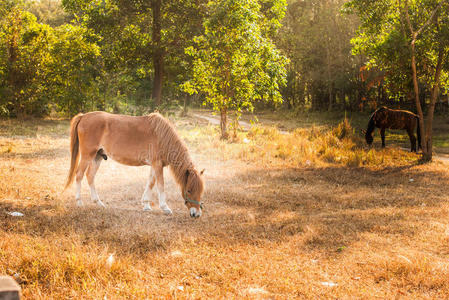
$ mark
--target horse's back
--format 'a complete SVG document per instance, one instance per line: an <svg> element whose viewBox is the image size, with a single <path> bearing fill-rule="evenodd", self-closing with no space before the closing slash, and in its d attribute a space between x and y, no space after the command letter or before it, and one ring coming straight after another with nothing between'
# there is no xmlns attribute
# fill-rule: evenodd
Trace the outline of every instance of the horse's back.
<svg viewBox="0 0 449 300"><path fill-rule="evenodd" d="M415 126L416 122L416 115L413 113L409 111L403 110L394 110L393 112L394 116L391 129L404 129L406 130L411 128L412 130Z"/></svg>
<svg viewBox="0 0 449 300"><path fill-rule="evenodd" d="M120 132L127 132L132 133L141 131L145 125L145 117L139 116L133 116L113 114L105 112L99 111L95 111L84 114L80 123L80 129L89 131L93 132L96 130L117 130Z"/></svg>

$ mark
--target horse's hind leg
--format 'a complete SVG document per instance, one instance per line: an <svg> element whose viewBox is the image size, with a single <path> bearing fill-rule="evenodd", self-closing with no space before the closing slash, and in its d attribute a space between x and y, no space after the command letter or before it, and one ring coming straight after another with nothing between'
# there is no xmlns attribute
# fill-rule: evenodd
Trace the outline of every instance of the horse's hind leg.
<svg viewBox="0 0 449 300"><path fill-rule="evenodd" d="M87 180L90 188L91 196L92 201L97 202L97 204L103 207L105 207L104 203L100 200L98 195L96 191L94 182L96 173L100 165L103 158L102 154L101 153L97 153L96 158L91 161L86 173Z"/></svg>
<svg viewBox="0 0 449 300"><path fill-rule="evenodd" d="M87 159L85 156L81 155L81 160L77 168L76 175L76 192L75 199L77 203L78 207L83 205L81 198L81 182L85 172L89 165L92 159L91 157L87 157Z"/></svg>
<svg viewBox="0 0 449 300"><path fill-rule="evenodd" d="M381 128L380 131L381 138L382 142L382 148L385 148L385 128Z"/></svg>
<svg viewBox="0 0 449 300"><path fill-rule="evenodd" d="M141 199L141 201L144 206L144 211L148 211L152 210L149 201L149 193L152 189L155 184L156 179L155 174L154 168L151 168L150 175L145 187L145 189Z"/></svg>
<svg viewBox="0 0 449 300"><path fill-rule="evenodd" d="M166 195L164 190L164 186L163 169L162 165L157 164L154 168L157 182L158 193L159 199L159 206L161 210L168 214L172 214L172 211L168 206L166 202Z"/></svg>
<svg viewBox="0 0 449 300"><path fill-rule="evenodd" d="M416 143L416 139L414 135L412 130L407 130L407 132L409 136L411 144L411 152L417 152Z"/></svg>

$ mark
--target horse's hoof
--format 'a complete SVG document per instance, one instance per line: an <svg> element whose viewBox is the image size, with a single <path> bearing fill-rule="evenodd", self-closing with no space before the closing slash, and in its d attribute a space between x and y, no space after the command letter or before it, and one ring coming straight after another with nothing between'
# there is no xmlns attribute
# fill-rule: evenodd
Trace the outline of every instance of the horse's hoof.
<svg viewBox="0 0 449 300"><path fill-rule="evenodd" d="M150 205L149 204L145 204L143 210L144 211L152 211L152 209Z"/></svg>
<svg viewBox="0 0 449 300"><path fill-rule="evenodd" d="M167 206L165 207L161 207L161 209L164 213L168 215L172 215L173 214L171 209Z"/></svg>

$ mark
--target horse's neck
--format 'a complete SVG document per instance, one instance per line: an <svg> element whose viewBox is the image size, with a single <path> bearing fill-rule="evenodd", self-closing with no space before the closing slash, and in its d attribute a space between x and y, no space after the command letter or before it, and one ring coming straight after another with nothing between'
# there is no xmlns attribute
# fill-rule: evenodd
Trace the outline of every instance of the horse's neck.
<svg viewBox="0 0 449 300"><path fill-rule="evenodd" d="M369 135L373 132L375 128L374 115L370 118L366 132L367 135Z"/></svg>
<svg viewBox="0 0 449 300"><path fill-rule="evenodd" d="M176 181L181 184L185 184L185 176L186 170L194 168L193 167L193 163L187 150L183 151L177 151L176 150L167 155L167 156L166 160L169 166L172 170L173 174L176 178ZM178 152L178 155L173 155L173 153L177 153Z"/></svg>

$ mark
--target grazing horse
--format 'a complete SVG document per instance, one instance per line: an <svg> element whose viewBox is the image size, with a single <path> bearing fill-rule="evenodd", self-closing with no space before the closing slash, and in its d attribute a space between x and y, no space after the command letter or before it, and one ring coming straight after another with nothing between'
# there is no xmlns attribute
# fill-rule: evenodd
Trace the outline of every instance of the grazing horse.
<svg viewBox="0 0 449 300"><path fill-rule="evenodd" d="M417 152L416 139L413 132L416 126L417 128L418 149L421 147L421 139L419 121L419 116L409 111L402 110L398 110L390 109L386 107L381 107L374 112L371 116L369 120L367 130L362 132L366 133L365 134L365 138L368 145L371 145L373 141L372 133L376 127L380 129L380 131L382 142L382 147L385 148L385 129L402 129L406 130L409 136L411 144L411 152Z"/></svg>
<svg viewBox="0 0 449 300"><path fill-rule="evenodd" d="M91 199L100 205L105 206L99 198L94 185L94 178L102 160L109 157L120 163L131 166L151 165L151 172L141 199L145 210L152 210L149 201L149 194L157 180L157 186L159 202L159 206L167 215L172 213L166 202L166 196L164 190L163 167L169 166L176 181L180 187L182 196L189 211L191 217L200 217L202 213L202 204L200 200L203 192L204 186L202 175L204 170L200 172L195 169L185 144L180 138L171 124L158 113L152 113L146 116L137 116L116 115L98 111L85 114L79 114L71 120L70 146L71 156L71 163L65 189L71 185L76 173L76 193L75 198L78 205L83 205L80 196L81 182L85 172L91 193Z"/></svg>

